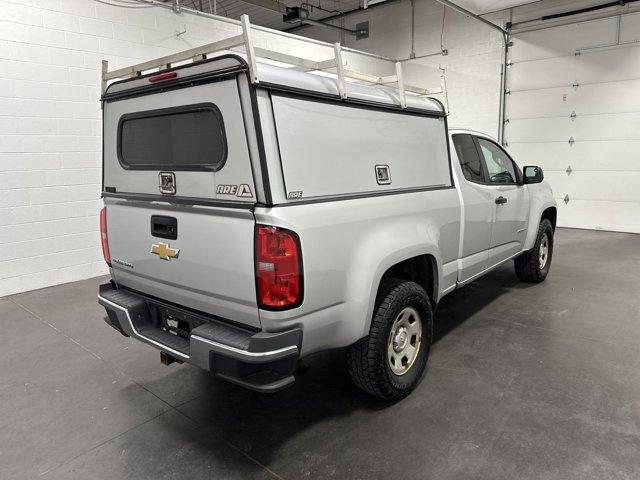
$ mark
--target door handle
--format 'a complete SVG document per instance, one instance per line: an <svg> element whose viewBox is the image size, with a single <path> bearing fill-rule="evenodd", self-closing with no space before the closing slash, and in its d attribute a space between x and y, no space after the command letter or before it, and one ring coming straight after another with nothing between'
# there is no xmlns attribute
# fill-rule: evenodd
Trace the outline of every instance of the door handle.
<svg viewBox="0 0 640 480"><path fill-rule="evenodd" d="M155 215L151 215L151 235L155 237L170 239L176 240L178 232L177 223L177 219L174 217L163 216Z"/></svg>
<svg viewBox="0 0 640 480"><path fill-rule="evenodd" d="M504 196L499 196L499 197L495 199L495 203L498 204L498 205L507 203L507 198L503 197Z"/></svg>

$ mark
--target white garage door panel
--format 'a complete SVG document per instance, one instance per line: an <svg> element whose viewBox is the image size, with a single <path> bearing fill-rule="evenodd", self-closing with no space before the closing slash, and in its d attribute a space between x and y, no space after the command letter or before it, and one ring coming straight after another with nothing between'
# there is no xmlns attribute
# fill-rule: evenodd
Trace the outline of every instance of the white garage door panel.
<svg viewBox="0 0 640 480"><path fill-rule="evenodd" d="M627 43L640 41L640 12L639 13L626 15L622 18L621 25L621 43Z"/></svg>
<svg viewBox="0 0 640 480"><path fill-rule="evenodd" d="M516 142L546 142L555 141L568 143L570 136L574 138L575 142L599 140L623 140L640 138L640 110L639 112L579 116L573 121L568 116L564 118L555 117L551 118L516 119L509 122L507 139L509 143Z"/></svg>
<svg viewBox="0 0 640 480"><path fill-rule="evenodd" d="M640 203L618 202L606 202L582 200L570 200L568 204L565 204L562 198L558 198L558 225L566 227L604 230L637 233L640 233L640 224L637 219L640 218Z"/></svg>
<svg viewBox="0 0 640 480"><path fill-rule="evenodd" d="M513 62L536 60L569 55L573 55L577 49L589 47L610 45L616 41L617 18L609 18L578 24L568 25L547 30L547 34L542 39L538 31L520 34L513 40L514 46L511 58Z"/></svg>
<svg viewBox="0 0 640 480"><path fill-rule="evenodd" d="M574 171L569 175L564 171L548 171L544 171L545 178L551 184L555 194L569 195L570 199L605 201L633 202L640 203L640 196L638 192L640 184L640 171L630 172L609 171L605 172L587 171Z"/></svg>
<svg viewBox="0 0 640 480"><path fill-rule="evenodd" d="M511 53L513 64L507 74L507 89L512 93L506 97L506 116L505 141L519 165L541 165L559 203L558 224L564 226L640 233L640 13L621 17L620 45L615 45L618 33L617 18L542 30L516 35ZM550 58L563 51L568 54L562 57ZM583 47L611 44L593 49ZM579 55L570 54L575 49L581 50ZM565 171L571 166L570 176Z"/></svg>
<svg viewBox="0 0 640 480"><path fill-rule="evenodd" d="M514 92L510 95L507 104L507 119L546 117L560 117L567 116L567 112L575 111L578 116L602 113L628 112L635 105L640 105L640 80L628 80L628 81L583 85L576 88L569 86L549 89Z"/></svg>
<svg viewBox="0 0 640 480"><path fill-rule="evenodd" d="M570 57L560 57L521 63L514 63L509 69L507 74L509 89L512 93L518 91L545 88L564 87L572 85L576 79L576 62L574 56ZM545 72L553 72L553 75L549 75Z"/></svg>
<svg viewBox="0 0 640 480"><path fill-rule="evenodd" d="M525 165L536 165L542 167L546 175L546 170L558 170L565 171L569 165L573 171L579 170L583 171L587 170L604 171L616 170L621 171L640 171L640 140L631 140L627 141L611 141L579 142L570 147L567 143L554 142L550 143L510 143L507 149L514 159L521 167Z"/></svg>
<svg viewBox="0 0 640 480"><path fill-rule="evenodd" d="M582 54L574 57L577 63L577 75L578 83L582 84L599 83L636 79L640 78L640 45L629 45L594 51L582 52Z"/></svg>
<svg viewBox="0 0 640 480"><path fill-rule="evenodd" d="M567 166L570 164L566 158L569 151L568 146L561 145L557 143L517 143L508 145L507 150L516 163L522 168L528 165L538 166L542 168L546 177L548 171L556 170L559 171L566 170ZM554 149L558 152L553 155L549 153L550 149Z"/></svg>
<svg viewBox="0 0 640 480"><path fill-rule="evenodd" d="M523 90L571 86L576 80L579 85L637 79L640 78L640 44L633 44L604 50L582 52L582 55L547 59L513 64L509 70L508 75L509 90L513 92Z"/></svg>

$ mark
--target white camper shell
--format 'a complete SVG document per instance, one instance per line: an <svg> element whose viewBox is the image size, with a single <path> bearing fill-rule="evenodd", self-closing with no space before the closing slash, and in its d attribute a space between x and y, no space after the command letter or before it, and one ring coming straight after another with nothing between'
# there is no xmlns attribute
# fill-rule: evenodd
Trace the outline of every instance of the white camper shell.
<svg viewBox="0 0 640 480"><path fill-rule="evenodd" d="M332 77L250 60L251 55L227 54L143 75L137 69L165 63L170 57L114 72L103 72L104 86L110 78L128 73L134 76L106 86L103 97L105 111L104 146L105 167L104 176L105 195L159 195L158 184L162 164L143 159L144 165L132 166L127 163L127 138L144 134L136 127L155 124L153 118L193 114L197 110L200 118L191 120L201 126L207 117L221 133L217 152L221 158L208 165L167 165L166 170L176 172L176 191L169 194L173 202L201 203L206 202L278 204L380 192L450 185L444 106L437 100L425 96L428 90L403 85L401 65L397 64L395 77L377 77L336 67L338 74ZM370 170L372 157L381 175L390 168L390 158L405 165L394 168L393 182L362 174L364 169ZM169 139L159 129L147 139L168 155L168 149L160 146L159 138ZM435 154L431 162L415 162L425 149ZM336 58L323 67L342 65L340 48L336 45ZM195 151L206 152L203 145L193 143L192 152L183 152L191 158ZM322 68L321 62L305 63L305 69ZM350 82L346 78L368 81L375 85ZM365 153L360 147L363 143L373 147ZM381 85L394 81L398 88ZM147 151L147 155L158 156L158 152ZM185 124L184 128L194 130L194 125ZM193 141L184 137L183 144Z"/></svg>

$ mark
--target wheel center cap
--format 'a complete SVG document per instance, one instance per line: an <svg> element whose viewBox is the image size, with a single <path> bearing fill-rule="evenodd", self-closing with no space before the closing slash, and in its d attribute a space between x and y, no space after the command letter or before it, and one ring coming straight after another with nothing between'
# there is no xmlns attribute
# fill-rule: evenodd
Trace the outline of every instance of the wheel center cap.
<svg viewBox="0 0 640 480"><path fill-rule="evenodd" d="M393 340L393 347L395 352L399 352L405 348L407 344L408 340L408 336L407 331L404 327L400 327L396 333Z"/></svg>

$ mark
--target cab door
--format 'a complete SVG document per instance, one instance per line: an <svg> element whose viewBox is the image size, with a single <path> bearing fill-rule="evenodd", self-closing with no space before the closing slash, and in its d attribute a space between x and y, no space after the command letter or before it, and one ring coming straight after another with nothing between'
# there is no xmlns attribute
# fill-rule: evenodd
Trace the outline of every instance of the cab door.
<svg viewBox="0 0 640 480"><path fill-rule="evenodd" d="M482 159L485 171L486 185L490 188L493 198L494 217L493 221L490 245L488 253L488 266L491 267L515 255L520 252L526 236L529 205L529 192L521 182L521 174L515 163L501 147L493 141L487 138L477 136L475 140Z"/></svg>
<svg viewBox="0 0 640 480"><path fill-rule="evenodd" d="M488 266L488 250L490 246L493 223L495 212L493 187L486 184L483 164L480 153L473 135L466 133L454 133L451 137L452 150L459 161L452 160L452 167L459 193L462 208L461 223L461 238L458 259L458 283L464 283L474 278L483 272Z"/></svg>

